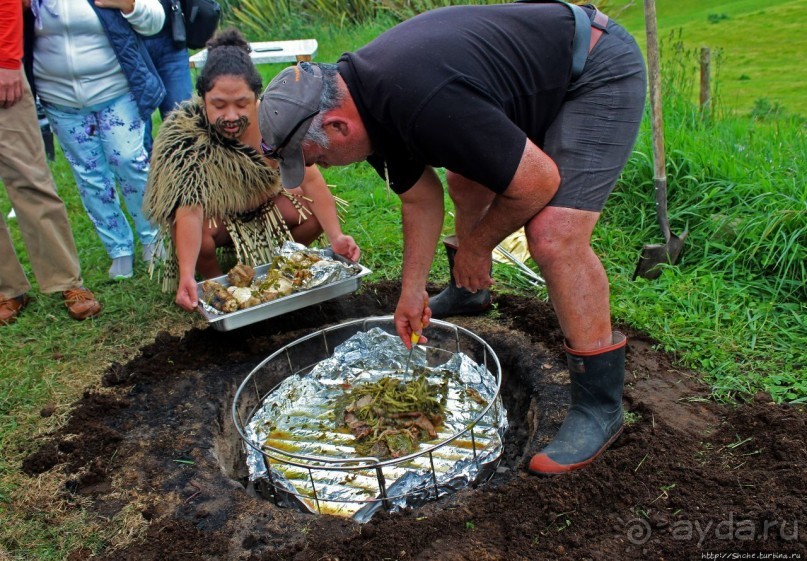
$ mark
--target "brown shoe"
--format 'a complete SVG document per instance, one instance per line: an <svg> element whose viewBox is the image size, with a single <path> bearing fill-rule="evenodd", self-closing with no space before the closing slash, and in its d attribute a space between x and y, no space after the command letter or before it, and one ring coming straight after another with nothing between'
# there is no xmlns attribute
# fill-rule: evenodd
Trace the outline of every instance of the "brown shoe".
<svg viewBox="0 0 807 561"><path fill-rule="evenodd" d="M27 294L23 294L13 298L6 298L0 295L0 325L7 325L15 322L21 311L28 303L30 299Z"/></svg>
<svg viewBox="0 0 807 561"><path fill-rule="evenodd" d="M95 298L91 291L83 287L70 289L63 292L64 302L68 310L70 317L76 320L83 320L97 316L101 312L102 306Z"/></svg>

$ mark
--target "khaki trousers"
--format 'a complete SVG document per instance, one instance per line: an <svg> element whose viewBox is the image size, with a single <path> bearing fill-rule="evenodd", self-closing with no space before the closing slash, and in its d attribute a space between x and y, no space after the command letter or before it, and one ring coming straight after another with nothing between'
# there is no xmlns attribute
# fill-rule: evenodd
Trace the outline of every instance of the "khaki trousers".
<svg viewBox="0 0 807 561"><path fill-rule="evenodd" d="M26 81L22 99L9 108L0 108L0 175L15 211L20 230L29 255L30 263L41 291L46 294L83 286L78 257L65 206L57 192L55 183L47 164L33 97ZM31 287L15 252L4 217L0 214L0 296L12 298L27 292Z"/></svg>

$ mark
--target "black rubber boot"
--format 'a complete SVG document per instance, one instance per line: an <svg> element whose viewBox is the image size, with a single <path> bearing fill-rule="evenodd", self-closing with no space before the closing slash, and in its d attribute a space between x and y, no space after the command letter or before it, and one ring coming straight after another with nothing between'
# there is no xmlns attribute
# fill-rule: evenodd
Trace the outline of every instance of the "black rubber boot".
<svg viewBox="0 0 807 561"><path fill-rule="evenodd" d="M626 337L622 333L614 332L612 346L592 352L579 352L565 346L571 381L571 405L561 427L552 442L531 459L528 470L533 473L543 475L558 474L586 466L602 453L622 433L624 416L622 405L622 397L624 381Z"/></svg>
<svg viewBox="0 0 807 561"><path fill-rule="evenodd" d="M480 313L488 309L491 303L490 290L481 290L473 293L464 288L458 288L453 278L454 260L458 246L456 236L446 236L443 241L448 259L450 270L450 282L446 289L429 299L429 306L432 312L432 318L439 319L454 315L467 315Z"/></svg>

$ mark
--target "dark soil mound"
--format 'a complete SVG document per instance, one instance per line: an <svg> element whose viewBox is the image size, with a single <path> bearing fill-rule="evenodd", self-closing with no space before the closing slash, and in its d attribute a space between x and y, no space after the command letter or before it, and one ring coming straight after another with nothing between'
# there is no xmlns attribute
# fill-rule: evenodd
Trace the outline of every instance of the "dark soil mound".
<svg viewBox="0 0 807 561"><path fill-rule="evenodd" d="M100 389L86 391L67 425L24 461L24 470L33 476L61 464L68 475L63 490L67 496L82 496L92 515L107 518L136 501L149 525L145 541L100 558L120 560L348 560L413 559L431 560L546 559L700 559L707 552L755 554L762 552L807 556L807 422L804 410L772 405L762 396L752 404L735 407L718 406L707 399L708 391L691 372L680 370L643 335L629 332L625 402L632 421L606 455L584 470L553 478L530 477L524 470L525 463L556 431L567 407L568 393L560 330L549 305L520 297L499 295L495 312L476 318L451 318L489 342L501 361L504 380L503 396L511 424L502 465L491 482L401 514L379 514L364 526L342 518L302 514L260 499L247 484L230 408L236 387L261 360L286 344L310 332L351 319L392 313L398 292L397 283L366 284L357 294L230 332L194 329L180 338L162 334L128 364L109 367ZM72 559L89 558L89 551L76 551Z"/></svg>

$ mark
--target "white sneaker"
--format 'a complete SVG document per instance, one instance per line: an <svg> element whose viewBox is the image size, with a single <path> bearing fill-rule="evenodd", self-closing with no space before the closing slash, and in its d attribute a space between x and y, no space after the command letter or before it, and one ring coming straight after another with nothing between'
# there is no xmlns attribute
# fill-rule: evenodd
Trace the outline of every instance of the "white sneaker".
<svg viewBox="0 0 807 561"><path fill-rule="evenodd" d="M124 280L133 277L133 256L129 255L128 256L124 256L113 259L112 264L109 270L109 277L114 280Z"/></svg>

